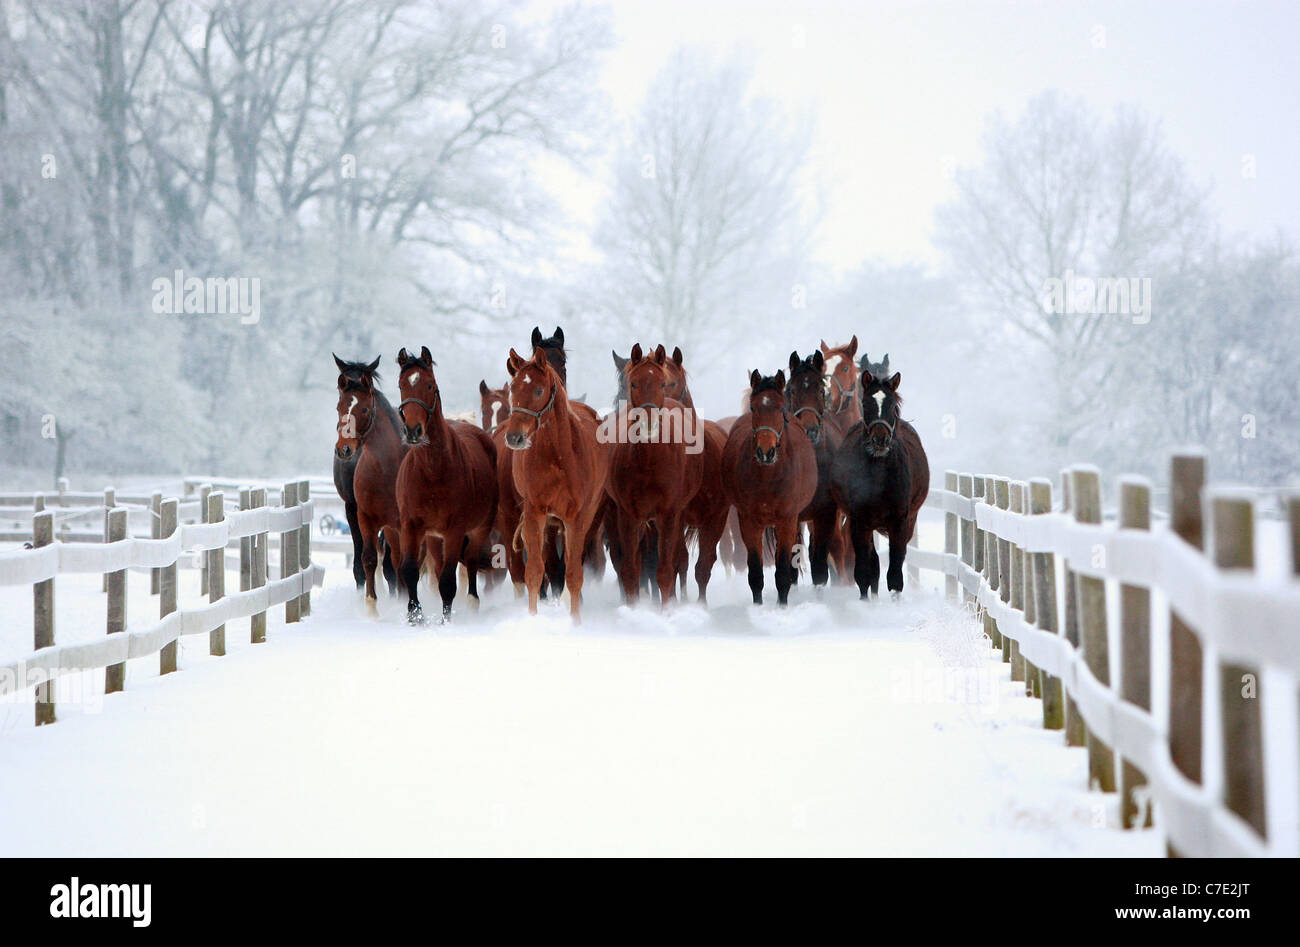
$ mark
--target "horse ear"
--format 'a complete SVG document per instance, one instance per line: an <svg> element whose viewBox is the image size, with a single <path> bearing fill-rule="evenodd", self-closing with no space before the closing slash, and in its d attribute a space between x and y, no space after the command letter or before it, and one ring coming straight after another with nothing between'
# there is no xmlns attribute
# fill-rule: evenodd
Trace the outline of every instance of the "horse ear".
<svg viewBox="0 0 1300 947"><path fill-rule="evenodd" d="M409 362L410 358L404 346L399 352L397 356L397 361L400 367L404 367Z"/></svg>
<svg viewBox="0 0 1300 947"><path fill-rule="evenodd" d="M750 386L751 390L757 387L760 382L762 377L760 372L756 369L752 371L750 378Z"/></svg>
<svg viewBox="0 0 1300 947"><path fill-rule="evenodd" d="M830 349L826 343L823 338L819 343L820 349L824 355L829 355Z"/></svg>
<svg viewBox="0 0 1300 947"><path fill-rule="evenodd" d="M479 389L481 396L486 397L489 395L489 389L485 381L481 379L480 382Z"/></svg>
<svg viewBox="0 0 1300 947"><path fill-rule="evenodd" d="M673 360L679 367L683 365L684 360L684 356L680 347L675 347L672 356Z"/></svg>
<svg viewBox="0 0 1300 947"><path fill-rule="evenodd" d="M901 382L901 373L895 373L889 381L890 389L896 392Z"/></svg>
<svg viewBox="0 0 1300 947"><path fill-rule="evenodd" d="M859 370L863 371L867 370L870 363L869 355L864 352L858 363Z"/></svg>
<svg viewBox="0 0 1300 947"><path fill-rule="evenodd" d="M564 334L561 327L557 326L553 337L562 348L564 344Z"/></svg>
<svg viewBox="0 0 1300 947"><path fill-rule="evenodd" d="M778 370L775 376L776 391L784 391L785 385L785 375L783 370Z"/></svg>
<svg viewBox="0 0 1300 947"><path fill-rule="evenodd" d="M381 357L375 357L377 358L367 365L367 372L374 373L378 369L381 361Z"/></svg>
<svg viewBox="0 0 1300 947"><path fill-rule="evenodd" d="M331 352L331 354L340 372L345 371L345 363L339 359L337 355Z"/></svg>
<svg viewBox="0 0 1300 947"><path fill-rule="evenodd" d="M888 373L889 365L889 355L890 354L886 353L881 364L882 364L882 373Z"/></svg>
<svg viewBox="0 0 1300 947"><path fill-rule="evenodd" d="M433 367L436 363L433 358L430 351L427 346L422 346L420 360L428 365L428 366Z"/></svg>
<svg viewBox="0 0 1300 947"><path fill-rule="evenodd" d="M538 347L543 340L539 327L535 326L532 332L531 339L531 343L534 348Z"/></svg>
<svg viewBox="0 0 1300 947"><path fill-rule="evenodd" d="M621 371L626 365L630 359L624 357L620 357L615 350L611 350L611 354L616 368Z"/></svg>
<svg viewBox="0 0 1300 947"><path fill-rule="evenodd" d="M512 347L507 358L507 372L512 377L515 375L519 367L523 362L522 358Z"/></svg>
<svg viewBox="0 0 1300 947"><path fill-rule="evenodd" d="M819 373L823 370L825 362L821 350L815 350L812 357L814 366Z"/></svg>
<svg viewBox="0 0 1300 947"><path fill-rule="evenodd" d="M853 358L857 350L858 342L856 335L854 333L849 344L847 353L850 359Z"/></svg>
<svg viewBox="0 0 1300 947"><path fill-rule="evenodd" d="M798 355L797 351L792 351L789 357L789 367L792 375L801 362L801 360Z"/></svg>
<svg viewBox="0 0 1300 947"><path fill-rule="evenodd" d="M641 344L638 341L633 347L630 353L629 361L634 365L640 362L643 357L643 352Z"/></svg>
<svg viewBox="0 0 1300 947"><path fill-rule="evenodd" d="M656 347L654 358L657 364L663 365L667 359L667 354L664 346L661 344Z"/></svg>

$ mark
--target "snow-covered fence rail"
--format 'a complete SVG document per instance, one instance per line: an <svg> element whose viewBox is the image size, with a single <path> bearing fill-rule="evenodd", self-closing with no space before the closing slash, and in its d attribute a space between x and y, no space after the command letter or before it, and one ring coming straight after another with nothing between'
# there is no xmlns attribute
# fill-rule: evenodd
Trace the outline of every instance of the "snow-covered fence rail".
<svg viewBox="0 0 1300 947"><path fill-rule="evenodd" d="M313 506L306 480L285 485L280 507L267 506L265 489L241 489L239 509L227 512L223 492L206 492L204 522L181 524L178 519L179 500L156 496L158 512L152 538L127 536L127 511L106 504L107 543L55 542L53 510L34 514L31 548L0 552L0 585L32 585L34 600L33 652L21 660L0 665L0 696L36 688L35 714L38 725L55 721L57 677L68 672L104 669L107 694L126 688L125 661L158 653L161 675L176 671L176 641L184 635L208 634L210 654L224 656L226 623L236 619L250 618L250 641L265 641L265 611L283 603L287 622L310 613L310 590L323 582L323 570L310 560ZM106 637L97 641L57 644L54 623L55 578L67 573L102 573L107 593ZM151 591L159 596L159 622L148 628L126 631L126 573L128 569L151 569ZM177 568L186 551L197 551L207 559L207 605L178 609ZM226 595L224 580L227 544L239 542L240 591ZM280 533L280 578L269 580L267 554L272 533Z"/></svg>
<svg viewBox="0 0 1300 947"><path fill-rule="evenodd" d="M1173 458L1168 522L1152 530L1151 486L1141 478L1120 479L1118 523L1102 525L1100 475L1094 467L1078 466L1062 472L1062 510L1052 513L1052 482L1042 478L1027 482L947 471L943 489L933 489L926 504L945 514L945 551L909 548L908 563L945 574L947 591L979 611L987 634L1029 696L1041 697L1044 727L1064 730L1067 744L1087 746L1090 784L1120 794L1124 828L1149 824L1151 799L1157 804L1171 854L1190 856L1295 856L1300 854L1300 687L1300 494L1284 498L1290 574L1260 575L1255 572L1256 492L1205 487L1205 457L1188 453ZM1167 660L1159 667L1151 660L1157 646ZM1164 707L1153 707L1153 694L1164 696Z"/></svg>

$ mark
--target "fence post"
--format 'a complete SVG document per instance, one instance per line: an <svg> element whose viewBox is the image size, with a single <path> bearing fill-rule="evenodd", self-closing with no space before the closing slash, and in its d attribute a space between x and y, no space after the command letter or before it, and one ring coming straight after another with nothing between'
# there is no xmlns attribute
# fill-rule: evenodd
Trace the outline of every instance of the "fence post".
<svg viewBox="0 0 1300 947"><path fill-rule="evenodd" d="M1069 567L1068 557L1062 559L1064 605L1063 628L1064 636L1077 653L1081 647L1080 640L1075 574ZM1065 707L1065 736L1067 746L1084 746L1086 742L1084 723L1072 695L1066 689L1064 693ZM1067 469L1061 472L1063 512L1068 515L1073 515L1071 472Z"/></svg>
<svg viewBox="0 0 1300 947"><path fill-rule="evenodd" d="M1024 601L1019 547L1008 540L1009 560L1009 589L1006 599L1013 609L1023 610ZM1012 638L1010 645L1011 669L1011 680L1024 682L1026 678L1025 666L1020 651L1020 642ZM1023 499L1020 482L1009 482L1008 511L1018 514L1023 513Z"/></svg>
<svg viewBox="0 0 1300 947"><path fill-rule="evenodd" d="M34 512L39 513L45 511L45 497L39 493L34 496Z"/></svg>
<svg viewBox="0 0 1300 947"><path fill-rule="evenodd" d="M1029 556L1035 606L1035 623L1038 628L1055 635L1058 631L1055 562L1054 553L1034 552ZM1064 725L1064 714L1061 679L1040 669L1040 690L1042 697L1043 725L1045 729L1060 730ZM1037 478L1029 482L1030 515L1051 514L1051 481L1044 478Z"/></svg>
<svg viewBox="0 0 1300 947"><path fill-rule="evenodd" d="M309 616L311 611L310 592L311 588L310 567L310 540L311 522L309 516L300 528L298 545L299 557L299 570L304 576L303 589L300 599L300 616ZM305 508L310 501L310 480L301 480L298 486L298 503ZM916 578L915 584L919 584L919 569Z"/></svg>
<svg viewBox="0 0 1300 947"><path fill-rule="evenodd" d="M104 494L103 542L107 543L111 541L110 536L110 512L116 506L115 499L115 489L111 487L105 487ZM108 574L104 574L102 578L102 591L106 593L109 591L109 581Z"/></svg>
<svg viewBox="0 0 1300 947"><path fill-rule="evenodd" d="M1025 624L1031 627L1036 626L1036 606L1029 552L1022 545L1016 547L1019 560L1019 587ZM1027 696L1041 699L1041 682L1038 668L1017 647L1024 665ZM1030 490L1028 482L1021 480L1018 484L1020 491L1020 514L1026 518L1030 512Z"/></svg>
<svg viewBox="0 0 1300 947"><path fill-rule="evenodd" d="M1119 589L1120 633L1119 688L1121 698L1149 713L1151 709L1150 589L1121 583ZM1120 481L1119 528L1146 531L1150 531L1150 485L1144 478L1126 477ZM1121 757L1120 767L1121 823L1124 828L1149 827L1152 823L1150 806L1138 806L1133 790L1147 783L1146 776L1128 760ZM1145 818L1140 827L1137 820L1144 808Z"/></svg>
<svg viewBox="0 0 1300 947"><path fill-rule="evenodd" d="M157 539L162 538L162 534L160 517L161 513L162 497L161 491L156 491L152 493L150 502L151 538ZM161 568L153 567L150 573L150 595L160 595L161 583Z"/></svg>
<svg viewBox="0 0 1300 947"><path fill-rule="evenodd" d="M959 521L960 558L962 563L969 567L973 567L974 557L974 524L972 520L962 516ZM968 473L961 473L959 477L959 493L963 498L970 499L974 496L973 476ZM961 586L961 602L968 604L972 599L972 594L959 582Z"/></svg>
<svg viewBox="0 0 1300 947"><path fill-rule="evenodd" d="M33 624L34 650L54 646L54 578L33 584ZM52 677L47 681L37 684L35 694L35 726L55 723L55 683ZM33 516L33 548L49 546L54 540L54 512L40 511Z"/></svg>
<svg viewBox="0 0 1300 947"><path fill-rule="evenodd" d="M213 487L209 484L200 485L199 494L199 501L200 523L208 523L209 500ZM205 554L200 557L200 594L205 595L209 593L208 570L209 557Z"/></svg>
<svg viewBox="0 0 1300 947"><path fill-rule="evenodd" d="M224 598L226 548L224 544L220 548L208 550L206 558L208 566L207 571L209 602L216 602ZM215 490L207 498L206 509L207 513L206 521L210 523L221 523L224 519L224 493ZM226 655L225 636L225 625L221 624L210 632L210 655L221 656Z"/></svg>
<svg viewBox="0 0 1300 947"><path fill-rule="evenodd" d="M998 569L997 540L995 534L984 529L984 554L985 580L991 590L996 591L998 586ZM1003 643L996 622L985 608L984 619L985 631L995 649L1002 649ZM984 502L989 506L995 505L995 485L993 476L985 476L983 480L984 488Z"/></svg>
<svg viewBox="0 0 1300 947"><path fill-rule="evenodd" d="M247 591L252 587L252 560L253 536L240 536L240 592ZM239 511L247 511L252 509L252 493L250 488L245 487L239 489Z"/></svg>
<svg viewBox="0 0 1300 947"><path fill-rule="evenodd" d="M995 550L997 583L996 588L1000 598L1004 603L1010 603L1010 542L998 536L995 541ZM997 507L1004 511L1009 510L1009 483L1006 477L996 477L994 481L994 500ZM1010 663L1011 657L1012 639L1002 635L999 631L1003 663Z"/></svg>
<svg viewBox="0 0 1300 947"><path fill-rule="evenodd" d="M160 619L176 611L178 602L178 592L177 588L178 570L177 559L170 564L159 569L159 607ZM178 529L178 499L170 498L162 501L159 514L160 538L170 538ZM177 670L177 654L178 644L176 640L171 640L160 651L160 676Z"/></svg>
<svg viewBox="0 0 1300 947"><path fill-rule="evenodd" d="M126 626L126 588L127 570L123 569L104 574L104 581L108 593L107 610L107 634L123 633ZM127 538L127 510L119 508L109 510L107 542L117 542ZM105 667L105 694L124 691L126 666L124 661Z"/></svg>
<svg viewBox="0 0 1300 947"><path fill-rule="evenodd" d="M252 561L251 588L261 588L265 586L267 575L267 551L268 531L261 531L252 538ZM266 611L260 611L253 614L250 621L250 643L263 643L266 639ZM266 489L257 488L251 491L251 503L253 508L262 510L266 505Z"/></svg>
<svg viewBox="0 0 1300 947"><path fill-rule="evenodd" d="M296 574L299 560L297 546L299 527L292 527L281 533L280 556L280 576L281 580ZM297 494L298 490L298 483L286 483L282 489L282 506L286 509L296 508L298 504ZM285 623L293 623L299 621L300 613L300 596L294 595L285 601Z"/></svg>
<svg viewBox="0 0 1300 947"><path fill-rule="evenodd" d="M1077 600L1084 661L1095 679L1102 685L1110 686L1109 659L1105 580L1076 572ZM1082 524L1100 525L1102 521L1100 474L1095 468L1080 466L1072 471L1075 521ZM1089 782L1097 784L1102 792L1112 792L1116 789L1114 752L1089 728L1085 728L1089 760Z"/></svg>
<svg viewBox="0 0 1300 947"><path fill-rule="evenodd" d="M1253 827L1263 839L1267 837L1260 676L1258 668L1220 661L1219 671L1222 757L1224 774L1224 801L1227 807ZM1211 495L1212 533L1215 565L1221 569L1254 570L1254 512L1252 500L1237 493L1222 491Z"/></svg>
<svg viewBox="0 0 1300 947"><path fill-rule="evenodd" d="M1169 626L1170 639L1169 746L1172 762L1186 778L1197 784L1202 783L1202 723L1203 653L1198 637L1171 607ZM1170 528L1177 536L1199 551L1204 549L1203 518L1201 495L1206 473L1205 456L1198 454L1183 454L1172 457L1170 487ZM1167 851L1172 857L1179 854L1171 843Z"/></svg>
<svg viewBox="0 0 1300 947"><path fill-rule="evenodd" d="M958 528L958 518L955 512L945 512L945 553L956 555L959 551ZM949 575L945 574L945 591L947 599L957 601L958 580L956 575ZM944 477L945 490L954 494L958 492L958 475L956 471L946 469Z"/></svg>

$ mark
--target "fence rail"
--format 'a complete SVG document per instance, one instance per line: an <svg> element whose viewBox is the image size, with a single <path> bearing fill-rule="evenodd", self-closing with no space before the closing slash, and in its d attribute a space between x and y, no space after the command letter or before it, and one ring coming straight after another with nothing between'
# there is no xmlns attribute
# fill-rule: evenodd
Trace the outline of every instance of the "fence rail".
<svg viewBox="0 0 1300 947"><path fill-rule="evenodd" d="M0 586L31 585L34 598L34 651L21 660L0 665L0 696L36 688L35 716L37 725L55 722L57 677L68 672L105 669L106 693L126 688L125 661L158 653L162 675L176 670L176 641L183 636L209 634L210 654L225 654L225 625L236 619L249 618L251 642L265 641L265 612L283 603L290 623L310 611L310 589L323 583L323 569L310 561L310 527L314 510L306 480L285 485L281 507L268 506L264 488L240 490L239 509L226 511L225 494L204 489L200 506L203 522L181 524L178 519L180 500L153 495L149 503L158 509L152 538L127 536L127 510L113 506L115 498L105 492L105 542L59 542L54 531L54 511L42 510L33 515L32 548L0 552ZM106 636L101 640L57 644L54 626L54 595L57 576L76 573L103 574L107 597ZM160 596L159 621L150 627L129 632L125 627L126 572L129 568L151 572L151 593ZM202 591L208 596L208 604L178 609L177 569L184 557L196 553L206 561ZM226 594L227 545L239 546L240 591ZM289 552L280 557L280 578L269 580L267 555L273 533L280 534L280 545Z"/></svg>
<svg viewBox="0 0 1300 947"><path fill-rule="evenodd" d="M1067 744L1088 746L1090 785L1120 793L1124 828L1147 824L1146 798L1158 803L1171 854L1191 856L1290 856L1300 855L1300 742L1295 738L1300 702L1300 495L1283 499L1293 560L1290 575L1267 578L1254 574L1255 491L1204 488L1205 462L1199 454L1174 457L1168 526L1151 529L1151 485L1139 478L1120 479L1118 523L1101 524L1101 475L1092 467L1074 467L1062 473L1062 510L1052 513L1050 480L1022 481L947 471L943 488L932 490L926 505L945 513L945 551L908 548L908 565L943 573L948 594L971 605L983 619L986 632L1028 694L1042 699L1044 727L1065 730ZM1152 710L1152 591L1160 594L1169 611L1168 706L1165 713ZM1272 686L1286 682L1281 700L1261 700L1266 671ZM1118 626L1112 635L1108 597L1118 593ZM1201 551L1208 536L1212 555Z"/></svg>

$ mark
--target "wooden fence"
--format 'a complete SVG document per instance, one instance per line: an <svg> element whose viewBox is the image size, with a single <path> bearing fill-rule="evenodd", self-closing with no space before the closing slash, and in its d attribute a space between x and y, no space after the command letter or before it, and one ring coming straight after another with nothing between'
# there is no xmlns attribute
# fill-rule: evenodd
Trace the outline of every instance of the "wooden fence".
<svg viewBox="0 0 1300 947"><path fill-rule="evenodd" d="M310 588L323 582L323 570L310 562L313 507L306 480L284 485L279 506L268 506L265 487L239 489L237 509L227 510L224 492L203 490L196 508L198 523L179 522L180 501L153 493L149 506L157 509L148 538L128 536L128 510L116 505L117 498L107 490L102 509L105 522L104 542L56 541L54 511L41 509L45 497L33 497L32 548L0 551L0 585L30 585L33 590L33 652L20 661L0 665L0 696L34 687L36 724L53 723L56 717L58 675L103 668L106 694L126 689L125 661L158 653L160 674L177 671L177 640L182 636L208 634L211 655L225 655L226 624L237 619L249 618L252 643L266 641L266 611L283 603L287 623L310 613ZM73 573L101 573L107 594L106 637L95 641L60 644L56 641L54 599L57 576ZM145 629L126 631L127 569L151 571L151 593L159 597L159 622ZM207 605L178 609L177 566L188 551L197 551L204 562L201 593L208 597ZM226 593L227 545L238 542L240 591ZM280 552L279 579L269 580L269 551L273 534L278 534Z"/></svg>
<svg viewBox="0 0 1300 947"><path fill-rule="evenodd" d="M1257 515L1252 491L1205 488L1205 457L1188 453L1172 458L1168 523L1152 529L1151 486L1138 477L1118 481L1118 522L1103 525L1101 477L1094 467L1076 466L1062 473L1059 510L1053 511L1053 484L1047 479L1019 480L946 471L943 488L932 490L927 504L945 513L945 551L909 548L908 565L944 573L947 593L975 609L988 636L1028 695L1041 699L1043 727L1063 730L1067 745L1087 746L1090 786L1119 793L1123 827L1150 825L1150 800L1157 805L1171 856L1295 856L1300 854L1300 737L1300 493L1284 500L1291 573L1263 578L1253 571ZM1153 643L1168 655L1166 681L1153 680ZM1153 692L1165 695L1164 707L1153 707ZM1284 690L1264 700L1265 685Z"/></svg>

